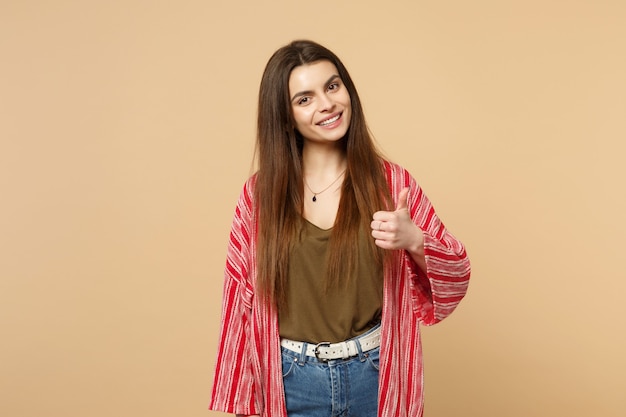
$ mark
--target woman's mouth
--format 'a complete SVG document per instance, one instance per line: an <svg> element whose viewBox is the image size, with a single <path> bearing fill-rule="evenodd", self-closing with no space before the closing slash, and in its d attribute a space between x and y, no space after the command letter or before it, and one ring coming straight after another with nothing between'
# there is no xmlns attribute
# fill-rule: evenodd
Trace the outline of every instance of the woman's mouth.
<svg viewBox="0 0 626 417"><path fill-rule="evenodd" d="M340 113L330 118L317 123L317 125L322 127L326 127L333 124L334 123L339 120L342 115L342 113Z"/></svg>

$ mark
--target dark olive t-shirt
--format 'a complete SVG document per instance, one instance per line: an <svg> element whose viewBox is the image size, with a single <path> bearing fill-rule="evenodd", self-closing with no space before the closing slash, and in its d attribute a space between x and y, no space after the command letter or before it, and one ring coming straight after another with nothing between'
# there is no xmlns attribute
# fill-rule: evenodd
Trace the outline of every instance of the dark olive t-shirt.
<svg viewBox="0 0 626 417"><path fill-rule="evenodd" d="M379 321L382 309L383 280L381 268L369 252L367 239L372 237L366 233L361 232L358 240L359 252L355 274L346 286L342 283L326 292L325 287L326 260L332 229L324 230L305 220L304 230L299 241L295 244L290 257L287 296L287 308L279 311L279 328L281 337L310 343L329 342L333 343L343 341L362 334Z"/></svg>

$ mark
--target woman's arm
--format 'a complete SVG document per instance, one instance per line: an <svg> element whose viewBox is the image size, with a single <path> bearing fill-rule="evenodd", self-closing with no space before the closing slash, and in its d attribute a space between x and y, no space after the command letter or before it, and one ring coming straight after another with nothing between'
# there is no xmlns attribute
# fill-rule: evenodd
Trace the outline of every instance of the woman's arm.
<svg viewBox="0 0 626 417"><path fill-rule="evenodd" d="M404 264L411 283L411 294L414 310L424 324L431 325L442 320L453 312L467 292L471 270L469 260L464 245L449 232L438 217L432 205L421 188L410 174L403 167L387 162L385 166L391 193L396 203L396 210L392 212L377 212L376 219L372 221L372 235L381 241L376 243L381 247L404 250L405 256Z"/></svg>
<svg viewBox="0 0 626 417"><path fill-rule="evenodd" d="M209 409L233 414L254 415L258 412L257 390L255 386L255 379L250 357L251 343L250 331L251 307L253 290L249 275L252 269L254 220L253 211L253 184L250 180L242 190L236 209L230 233L224 277L224 285L222 307L222 313L215 371L211 400Z"/></svg>

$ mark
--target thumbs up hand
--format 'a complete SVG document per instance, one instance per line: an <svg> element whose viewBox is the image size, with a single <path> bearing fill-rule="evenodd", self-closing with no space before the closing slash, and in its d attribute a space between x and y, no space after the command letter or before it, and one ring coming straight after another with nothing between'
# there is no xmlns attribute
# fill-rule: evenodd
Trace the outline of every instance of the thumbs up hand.
<svg viewBox="0 0 626 417"><path fill-rule="evenodd" d="M384 249L392 250L399 249L408 250L414 259L424 258L424 240L423 233L419 227L412 222L408 209L408 196L409 188L404 188L399 195L395 211L381 211L374 213L372 222L371 223L372 235L375 240L376 245Z"/></svg>

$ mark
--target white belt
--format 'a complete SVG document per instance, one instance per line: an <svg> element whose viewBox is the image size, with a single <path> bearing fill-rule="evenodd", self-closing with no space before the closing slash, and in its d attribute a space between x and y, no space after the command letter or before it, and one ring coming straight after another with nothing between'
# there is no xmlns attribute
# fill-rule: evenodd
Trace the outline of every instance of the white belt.
<svg viewBox="0 0 626 417"><path fill-rule="evenodd" d="M336 343L323 342L316 344L312 344L304 342L299 342L286 339L281 339L281 346L296 353L301 353L304 344L306 344L306 356L314 357L322 361L326 361L336 359L344 359L358 355L357 340L361 346L361 352L367 352L380 346L380 326L374 330L358 338L347 341Z"/></svg>

